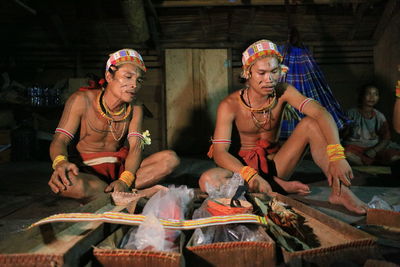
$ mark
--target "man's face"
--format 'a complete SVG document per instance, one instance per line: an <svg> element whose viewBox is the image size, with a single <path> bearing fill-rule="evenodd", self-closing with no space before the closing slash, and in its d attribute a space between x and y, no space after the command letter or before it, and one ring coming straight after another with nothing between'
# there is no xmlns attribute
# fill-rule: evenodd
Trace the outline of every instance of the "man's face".
<svg viewBox="0 0 400 267"><path fill-rule="evenodd" d="M257 92L262 95L269 95L273 93L276 85L278 83L281 73L280 66L277 57L266 57L257 60L251 68L250 71L251 76L248 80L249 86Z"/></svg>
<svg viewBox="0 0 400 267"><path fill-rule="evenodd" d="M116 97L121 99L124 102L132 102L140 88L143 81L140 70L135 64L125 63L127 64L120 65L118 69L114 74L114 76L111 75L111 73L107 72L106 76L108 84L108 87Z"/></svg>

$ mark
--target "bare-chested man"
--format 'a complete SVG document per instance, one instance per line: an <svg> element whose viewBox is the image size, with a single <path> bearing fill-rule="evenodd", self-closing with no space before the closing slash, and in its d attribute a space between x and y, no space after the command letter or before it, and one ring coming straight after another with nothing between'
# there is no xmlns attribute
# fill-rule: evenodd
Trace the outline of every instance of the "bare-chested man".
<svg viewBox="0 0 400 267"><path fill-rule="evenodd" d="M54 193L58 193L63 196L83 200L88 199L100 193L115 191L127 191L132 188L144 188L154 185L171 172L180 163L177 155L172 151L161 151L146 158L142 161L141 154L143 145L146 140L142 134L142 123L143 113L142 106L132 104L143 80L142 76L146 70L142 57L137 51L130 49L122 49L110 55L106 65L105 79L107 84L104 90L91 90L75 92L67 101L60 121L50 147L50 155L53 162L54 171L48 184ZM76 146L79 156L75 159L72 155L68 155L67 148L79 128L80 138ZM130 148L122 146L127 138Z"/></svg>
<svg viewBox="0 0 400 267"><path fill-rule="evenodd" d="M267 40L260 40L247 48L242 57L243 68L242 77L247 80L247 87L231 94L222 101L218 107L216 126L214 134L212 155L215 161L221 168L210 169L203 174L200 180L201 190L206 191L206 183L216 187L220 186L234 172L240 173L252 191L273 194L270 184L263 177L267 179L271 178L287 192L292 193L309 194L309 186L297 181L287 181L301 158L308 144L313 158L327 176L329 184L333 188L328 200L332 203L342 205L352 212L362 214L366 212L366 205L353 194L349 188L353 173L348 163L345 159L343 148L340 144L337 127L330 113L317 102L305 97L291 85L278 82L282 74L287 68L281 64L282 58L275 44ZM302 119L286 142L279 148L277 144L283 112L288 103L307 116ZM241 139L241 149L237 158L228 152L230 146L233 123L235 123Z"/></svg>

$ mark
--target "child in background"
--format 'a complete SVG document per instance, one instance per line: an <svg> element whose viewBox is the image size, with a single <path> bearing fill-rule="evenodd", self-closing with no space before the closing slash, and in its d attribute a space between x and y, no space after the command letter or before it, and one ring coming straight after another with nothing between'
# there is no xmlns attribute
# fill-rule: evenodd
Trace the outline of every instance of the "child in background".
<svg viewBox="0 0 400 267"><path fill-rule="evenodd" d="M384 115L373 107L379 102L379 90L375 85L369 84L370 85L363 86L359 92L358 101L359 107L348 110L348 115L352 122L347 135L344 139L345 149L345 153L348 161L354 165L368 165L375 164L388 165L393 162L400 159L400 146L390 141L391 137L390 132L389 125Z"/></svg>

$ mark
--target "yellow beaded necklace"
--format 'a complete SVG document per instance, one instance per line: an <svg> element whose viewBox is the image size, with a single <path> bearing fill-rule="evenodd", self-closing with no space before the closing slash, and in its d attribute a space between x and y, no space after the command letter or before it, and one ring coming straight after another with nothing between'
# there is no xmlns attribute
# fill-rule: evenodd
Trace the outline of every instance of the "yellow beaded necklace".
<svg viewBox="0 0 400 267"><path fill-rule="evenodd" d="M273 98L268 105L260 109L255 109L251 107L250 100L248 93L248 89L246 89L246 93L248 102L248 105L244 99L244 94L245 90L241 90L239 97L241 105L250 111L252 119L256 127L269 131L272 130L272 119L273 121L272 114L272 109L276 106L277 102L276 94L274 94ZM264 120L262 121L258 120L255 115L254 113L263 114ZM269 127L267 127L268 122L269 123Z"/></svg>
<svg viewBox="0 0 400 267"><path fill-rule="evenodd" d="M125 110L125 114L121 118L117 119L114 119L112 116L114 115L109 113L103 104L103 100L104 91L100 92L97 98L97 108L101 116L108 120L108 121L115 122L123 121L124 120L130 115L132 108L131 104L130 103L126 109L122 109ZM108 114L112 115L110 116Z"/></svg>
<svg viewBox="0 0 400 267"><path fill-rule="evenodd" d="M107 113L113 116L117 116L121 115L124 111L126 106L125 105L121 108L122 109L116 112L113 112L110 110L105 102L104 97L102 97L102 105L104 108L106 112Z"/></svg>
<svg viewBox="0 0 400 267"><path fill-rule="evenodd" d="M275 93L272 99L267 105L261 108L257 109L253 108L246 103L243 96L245 91L244 89L242 89L238 97L239 97L239 101L242 106L253 113L264 113L271 109L275 107L275 106L277 102L276 95ZM246 90L246 91L248 97L248 87Z"/></svg>

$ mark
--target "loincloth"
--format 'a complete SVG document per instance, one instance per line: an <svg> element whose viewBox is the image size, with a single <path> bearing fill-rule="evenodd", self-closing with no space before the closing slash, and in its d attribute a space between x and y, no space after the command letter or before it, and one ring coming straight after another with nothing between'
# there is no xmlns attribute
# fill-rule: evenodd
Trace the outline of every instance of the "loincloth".
<svg viewBox="0 0 400 267"><path fill-rule="evenodd" d="M238 154L244 161L247 165L257 170L263 177L268 178L275 176L277 176L277 173L274 161L267 156L275 153L279 150L279 146L276 144L272 144L265 140L260 140L256 142L255 146L248 149L241 149Z"/></svg>
<svg viewBox="0 0 400 267"><path fill-rule="evenodd" d="M124 166L125 160L127 156L129 151L127 147L122 147L119 151L113 152L105 152L83 153L79 153L80 158L75 158L75 162L71 161L76 164L81 172L95 175L106 182L109 183L119 178L120 174L125 170Z"/></svg>

